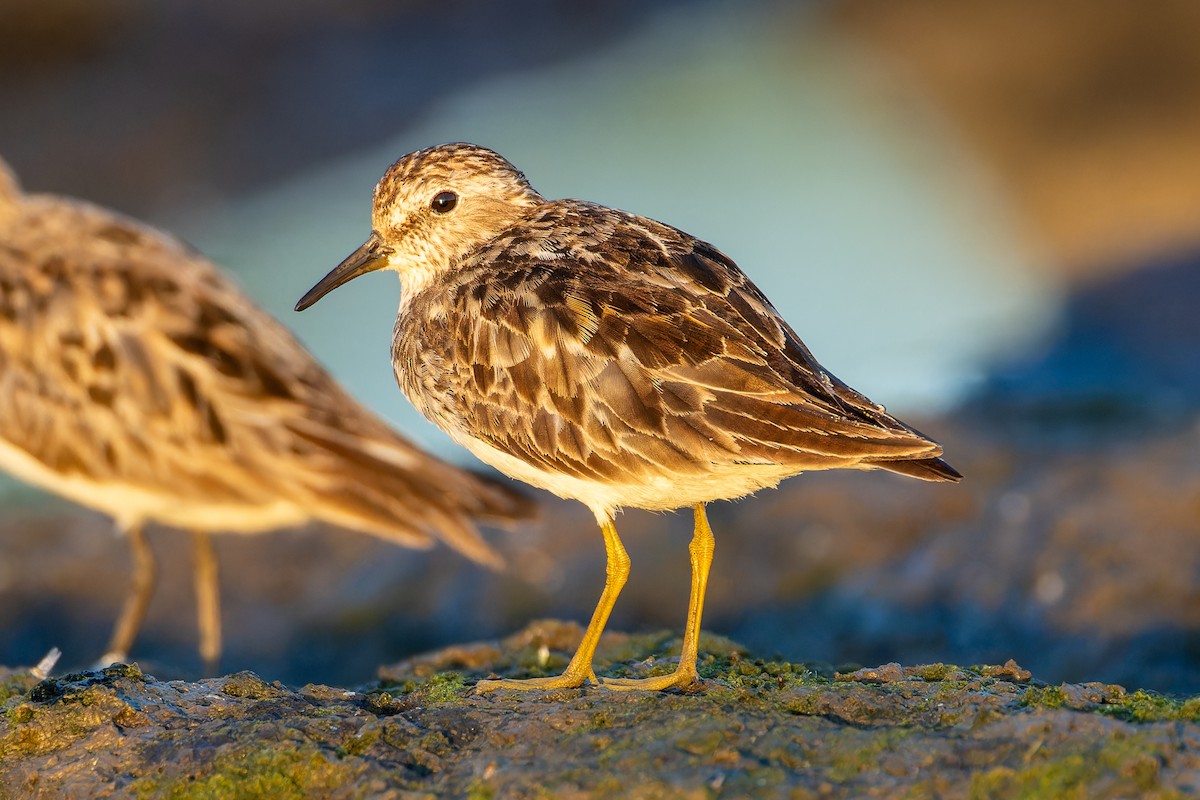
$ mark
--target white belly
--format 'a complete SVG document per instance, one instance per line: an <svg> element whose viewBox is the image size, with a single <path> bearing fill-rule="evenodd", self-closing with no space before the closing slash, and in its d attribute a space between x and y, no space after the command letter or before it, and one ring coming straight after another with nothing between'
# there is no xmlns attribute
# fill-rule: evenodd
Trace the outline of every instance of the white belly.
<svg viewBox="0 0 1200 800"><path fill-rule="evenodd" d="M674 510L716 500L735 499L763 488L774 487L783 479L797 473L796 468L780 465L715 465L711 472L681 476L659 475L634 483L615 483L583 479L539 468L495 448L479 439L451 433L453 437L482 461L511 477L564 498L578 500L590 508L602 524L619 508L630 507L656 511Z"/></svg>
<svg viewBox="0 0 1200 800"><path fill-rule="evenodd" d="M153 488L143 488L119 479L101 481L80 475L65 475L52 470L23 450L0 439L0 468L18 479L110 516L123 528L146 521L152 521L179 528L213 532L254 533L303 524L310 516L291 502L281 501L254 505L189 502L187 498Z"/></svg>

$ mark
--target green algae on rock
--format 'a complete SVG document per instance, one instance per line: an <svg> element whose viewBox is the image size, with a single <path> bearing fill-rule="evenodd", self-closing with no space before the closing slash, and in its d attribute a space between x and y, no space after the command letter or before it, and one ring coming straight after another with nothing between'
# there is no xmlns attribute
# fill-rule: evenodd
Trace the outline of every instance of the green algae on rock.
<svg viewBox="0 0 1200 800"><path fill-rule="evenodd" d="M504 797L796 796L801 797L917 796L1023 797L1172 796L1187 788L1200 763L1200 698L1178 699L1101 684L1042 685L1017 666L889 665L837 673L827 667L762 659L719 637L706 637L700 666L707 690L693 693L615 693L596 688L477 696L469 686L483 675L550 671L581 630L573 624L543 621L499 642L462 645L383 669L384 681L357 690L311 685L296 689L245 672L197 682L159 681L127 665L37 681L14 672L0 673L8 694L0 720L0 796L87 797L109 793L148 798L230 797L349 798L401 795ZM605 672L636 674L668 664L673 635L607 635L601 650Z"/></svg>

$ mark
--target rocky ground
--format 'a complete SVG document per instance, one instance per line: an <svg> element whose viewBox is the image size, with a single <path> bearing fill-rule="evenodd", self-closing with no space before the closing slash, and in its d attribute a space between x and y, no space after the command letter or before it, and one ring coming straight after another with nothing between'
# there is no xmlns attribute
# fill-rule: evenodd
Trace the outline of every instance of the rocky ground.
<svg viewBox="0 0 1200 800"><path fill-rule="evenodd" d="M195 682L157 680L131 665L37 681L26 673L8 673L0 686L7 699L0 729L0 793L25 796L234 797L742 797L1171 797L1200 790L1200 698L1182 701L1099 683L1046 685L1015 664L963 668L939 663L912 667L893 664L846 673L759 658L725 639L709 637L702 643L704 688L692 693L623 693L594 689L476 695L470 684L482 674L551 674L562 669L581 633L577 625L542 621L500 642L456 647L385 669L381 681L355 690L310 684L297 689L246 672ZM602 673L640 676L671 669L671 634L607 635L598 662Z"/></svg>

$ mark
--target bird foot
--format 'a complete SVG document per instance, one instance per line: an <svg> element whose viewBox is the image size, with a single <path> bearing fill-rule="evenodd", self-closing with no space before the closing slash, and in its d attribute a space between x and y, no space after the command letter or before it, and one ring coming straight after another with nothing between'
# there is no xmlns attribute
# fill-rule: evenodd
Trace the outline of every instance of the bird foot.
<svg viewBox="0 0 1200 800"><path fill-rule="evenodd" d="M110 650L98 658L92 666L93 670L99 671L118 663L128 663L128 653L118 650Z"/></svg>
<svg viewBox="0 0 1200 800"><path fill-rule="evenodd" d="M693 666L689 668L681 668L670 674L641 679L604 678L600 684L601 688L619 691L661 691L674 689L683 691L694 690L702 690L706 685Z"/></svg>
<svg viewBox="0 0 1200 800"><path fill-rule="evenodd" d="M501 689L508 689L524 691L550 690L568 688L578 688L589 682L594 686L599 682L593 671L572 672L568 671L558 676L523 679L510 679L480 680L474 686L476 693L482 694Z"/></svg>

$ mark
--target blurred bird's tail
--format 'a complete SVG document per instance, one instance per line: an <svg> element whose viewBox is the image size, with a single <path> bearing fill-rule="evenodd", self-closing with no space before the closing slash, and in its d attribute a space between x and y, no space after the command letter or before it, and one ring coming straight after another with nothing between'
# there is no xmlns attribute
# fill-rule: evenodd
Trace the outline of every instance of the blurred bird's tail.
<svg viewBox="0 0 1200 800"><path fill-rule="evenodd" d="M372 441L324 427L291 424L294 431L336 457L341 469L336 476L326 475L319 502L311 506L314 514L334 523L364 531L414 547L430 546L434 536L472 559L497 569L503 566L502 558L480 535L475 525L476 520L508 526L536 516L536 504L529 498L498 480L458 468L424 453L388 431Z"/></svg>

